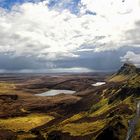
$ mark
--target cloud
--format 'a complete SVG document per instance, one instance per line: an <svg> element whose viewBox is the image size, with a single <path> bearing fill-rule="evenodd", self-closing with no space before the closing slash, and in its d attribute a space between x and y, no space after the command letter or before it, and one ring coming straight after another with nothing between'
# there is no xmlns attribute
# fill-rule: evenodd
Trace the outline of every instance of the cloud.
<svg viewBox="0 0 140 140"><path fill-rule="evenodd" d="M34 61L41 62L41 64L46 62L54 66L56 61L69 60L77 59L81 57L82 53L78 52L94 52L89 55L94 55L100 52L117 50L125 46L140 47L139 31L139 27L140 17L139 18L140 9L139 0L128 0L124 2L120 1L109 0L103 1L105 0L81 0L78 5L79 13L73 13L70 9L65 7L64 9L58 10L57 6L66 5L66 0L62 1L53 8L49 8L49 2L47 1L33 3L25 2L25 3L13 6L10 11L0 8L0 46L0 54L11 57L11 59L15 59L20 57L28 59L34 59ZM96 13L96 15L92 14L87 14L87 10L92 13ZM71 3L72 1L67 2Z"/></svg>
<svg viewBox="0 0 140 140"><path fill-rule="evenodd" d="M136 31L138 27L137 22L140 21L139 13L140 11L140 1L138 0L133 0L135 1L129 0L123 2L120 0L119 1L109 0L103 1L105 0L81 0L81 7L82 13L87 10L89 10L96 13L98 15L95 17L104 17L105 21L98 21L99 25L101 24L101 27L98 28L99 30L97 34L101 31L103 35L105 32L105 38L101 41L99 42L99 46L97 46L95 50L99 51L108 49L118 49L118 48L123 46L130 45L134 44L135 41L133 40L134 38L132 34L132 32L129 32L129 40L127 35L128 31L129 31L133 30L135 34L135 29Z"/></svg>
<svg viewBox="0 0 140 140"><path fill-rule="evenodd" d="M1 39L0 44L0 51L4 53L13 53L14 56L35 56L40 59L40 58L52 60L65 58L70 57L78 57L78 56L74 54L75 49L79 47L81 47L80 46L82 42L81 42L79 37L73 37L78 35L79 33L79 28L77 31L78 25L79 27L78 18L74 15L72 14L68 11L67 10L60 13L58 11L52 10L52 11L48 9L45 2L41 2L37 4L30 3L26 3L22 5L13 7L12 11L10 13L5 11L1 11L2 13L0 20L1 21L0 26L1 30L0 35Z"/></svg>
<svg viewBox="0 0 140 140"><path fill-rule="evenodd" d="M50 69L49 71L54 73L61 72L59 73L64 72L71 72L69 73L73 72L71 73L76 72L74 73L79 72L81 73L86 72L91 72L95 71L84 67L72 67L70 68L62 68Z"/></svg>
<svg viewBox="0 0 140 140"><path fill-rule="evenodd" d="M96 13L101 13L101 16L83 15L79 17L73 14L66 10L60 13L55 10L49 10L45 2L41 2L36 4L30 3L26 3L19 6L15 6L10 13L5 13L1 18L2 23L1 24L2 31L1 32L2 41L1 42L1 46L5 45L4 49L6 50L10 47L10 51L15 49L16 55L20 55L24 54L29 55L33 53L33 55L46 56L46 58L53 59L58 55L61 59L60 52L62 56L66 56L62 54L66 53L67 55L72 57L75 56L73 52L75 51L83 45L95 47L94 51L100 51L105 50L116 49L121 46L123 42L122 37L123 39L125 31L133 27L127 24L129 23L131 17L125 16L117 15L119 14L114 15L107 13L106 9L100 7L102 10ZM88 4L97 6L97 11L98 11L98 7L100 3L95 1L95 4ZM111 14L117 13L113 6ZM97 35L105 37L97 40ZM106 3L107 6L111 3ZM88 7L89 11L92 8ZM102 17L104 13L105 18ZM110 19L112 21L106 21ZM121 19L123 21L120 23ZM122 43L120 43L122 39Z"/></svg>
<svg viewBox="0 0 140 140"><path fill-rule="evenodd" d="M80 6L82 7L82 10L88 10L94 12L95 12L99 15L110 18L112 18L120 14L120 15L123 14L130 14L130 13L138 10L139 8L139 0L133 0L135 1L127 0L124 2L121 0L116 1L112 0L105 0L107 1L101 0L81 0ZM138 14L137 15L138 17Z"/></svg>
<svg viewBox="0 0 140 140"><path fill-rule="evenodd" d="M133 51L128 51L122 58L121 56L121 61L124 62L130 62L134 64L139 67L140 67L140 52L139 54L137 53L131 52Z"/></svg>
<svg viewBox="0 0 140 140"><path fill-rule="evenodd" d="M63 72L68 73L79 73L90 72L94 72L96 71L87 68L81 67L73 67L69 68L57 68L53 69L55 68L51 69L47 69L47 72L46 69L28 69L14 70L0 69L0 73L65 73Z"/></svg>

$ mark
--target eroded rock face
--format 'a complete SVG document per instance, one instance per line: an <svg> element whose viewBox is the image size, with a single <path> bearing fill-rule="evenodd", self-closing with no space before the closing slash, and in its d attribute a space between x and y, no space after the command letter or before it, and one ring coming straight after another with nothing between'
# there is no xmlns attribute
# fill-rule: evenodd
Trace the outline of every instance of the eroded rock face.
<svg viewBox="0 0 140 140"><path fill-rule="evenodd" d="M137 73L138 70L133 64L125 63L120 69L117 74L122 74L127 75Z"/></svg>
<svg viewBox="0 0 140 140"><path fill-rule="evenodd" d="M109 104L110 104L117 100L118 98L118 100L122 100L122 101L128 97L132 95L135 97L138 96L136 97L140 96L139 92L140 90L140 88L139 88L125 87L124 88L120 88L122 89L117 93L111 97L109 99Z"/></svg>
<svg viewBox="0 0 140 140"><path fill-rule="evenodd" d="M50 133L48 137L48 140L61 140L62 136L60 133L55 131L55 132Z"/></svg>
<svg viewBox="0 0 140 140"><path fill-rule="evenodd" d="M72 136L68 133L63 133L60 131L55 131L51 132L48 136L47 140L92 140L95 136L95 135L91 133L91 134L83 136Z"/></svg>
<svg viewBox="0 0 140 140"><path fill-rule="evenodd" d="M121 117L116 117L118 118L114 118L102 132L97 136L96 140L121 140L125 139L126 129L124 125L123 125L121 121Z"/></svg>
<svg viewBox="0 0 140 140"><path fill-rule="evenodd" d="M104 132L100 134L96 139L97 140L120 140L115 136L114 131L112 127L110 127L106 129L103 131Z"/></svg>

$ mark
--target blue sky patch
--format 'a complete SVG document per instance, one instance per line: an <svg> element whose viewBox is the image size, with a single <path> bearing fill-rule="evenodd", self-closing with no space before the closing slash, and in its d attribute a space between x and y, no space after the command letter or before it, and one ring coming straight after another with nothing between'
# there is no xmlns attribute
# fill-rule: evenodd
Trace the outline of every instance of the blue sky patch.
<svg viewBox="0 0 140 140"><path fill-rule="evenodd" d="M51 9L56 9L61 11L67 9L72 13L74 14L78 14L80 11L78 4L79 4L81 0L48 0L49 2L48 7ZM8 9L10 10L13 5L18 4L22 4L26 2L36 3L41 1L45 1L43 0L0 0L0 7L5 8L3 9ZM85 15L86 14L95 15L97 14L90 11L86 11Z"/></svg>
<svg viewBox="0 0 140 140"><path fill-rule="evenodd" d="M72 0L68 1L64 0L51 0L49 4L50 9L51 8L55 8L60 10L67 9L69 10L73 13L78 13L79 12L78 3L81 1L79 0Z"/></svg>
<svg viewBox="0 0 140 140"><path fill-rule="evenodd" d="M71 11L73 13L78 13L79 11L78 6L78 2L79 4L80 0L72 0L68 1L64 0L50 0L48 5L50 9L51 8L55 8L59 10L62 10L67 9ZM0 7L7 9L11 9L12 6L16 4L22 4L26 2L30 2L35 3L40 1L44 1L42 0L0 0Z"/></svg>

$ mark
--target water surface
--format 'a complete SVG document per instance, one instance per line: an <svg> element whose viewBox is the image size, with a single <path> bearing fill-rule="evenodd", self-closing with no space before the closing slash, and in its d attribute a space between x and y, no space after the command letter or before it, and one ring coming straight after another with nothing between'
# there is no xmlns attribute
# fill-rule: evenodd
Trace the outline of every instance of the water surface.
<svg viewBox="0 0 140 140"><path fill-rule="evenodd" d="M50 90L40 94L36 94L36 96L54 96L60 94L73 94L77 91L69 90L62 90L56 89L58 90L51 89L53 90Z"/></svg>
<svg viewBox="0 0 140 140"><path fill-rule="evenodd" d="M98 82L94 84L91 85L94 86L100 86L106 84L106 82Z"/></svg>

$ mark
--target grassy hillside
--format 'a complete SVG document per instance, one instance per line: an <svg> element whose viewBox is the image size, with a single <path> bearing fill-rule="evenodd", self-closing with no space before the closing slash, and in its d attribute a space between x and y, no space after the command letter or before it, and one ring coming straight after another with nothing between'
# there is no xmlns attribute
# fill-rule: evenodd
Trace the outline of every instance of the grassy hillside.
<svg viewBox="0 0 140 140"><path fill-rule="evenodd" d="M107 84L97 87L89 87L84 90L80 90L77 95L70 95L68 96L62 95L50 98L40 97L35 97L31 95L23 98L18 93L18 98L14 98L10 96L1 96L0 99L5 105L9 109L8 104L12 105L13 112L17 115L11 116L5 119L1 116L0 123L0 137L4 137L13 136L13 138L22 139L20 140L26 139L57 140L125 140L127 134L128 128L128 121L132 119L135 115L136 111L136 104L140 99L140 74L138 69L132 65L125 64L117 73L107 79ZM140 123L138 123L135 132L134 136L134 140L139 139L140 127ZM0 88L7 92L4 86L1 85ZM15 90L12 84L9 89ZM64 83L60 83L60 88ZM1 114L6 111L1 110ZM79 85L83 82L81 80ZM83 89L78 87L77 89ZM59 83L57 86L59 87ZM8 111L10 112L10 108ZM84 86L87 87L88 85Z"/></svg>
<svg viewBox="0 0 140 140"><path fill-rule="evenodd" d="M100 92L97 88L97 91L93 91L97 94L100 94L101 98L96 104L93 99L93 104L89 107L87 111L81 113L81 112L68 118L65 120L61 121L56 125L55 123L46 129L44 128L43 127L42 132L46 139L53 139L57 138L62 139L82 139L89 140L87 139L98 140L104 140L108 139L113 140L113 139L124 140L126 137L128 126L128 121L134 117L136 109L136 101L139 100L140 76L136 71L133 72L131 71L130 75L125 73L126 71L129 72L129 71L123 69L122 73L121 70L112 77L107 86L101 88L103 88ZM139 137L139 123L137 129L135 133L135 137ZM90 102L95 96L90 96L86 98L89 98ZM110 85L113 80L113 86ZM87 104L89 103L85 103L85 107ZM120 79L118 81L118 78L122 78ZM92 92L88 94L93 94Z"/></svg>
<svg viewBox="0 0 140 140"><path fill-rule="evenodd" d="M5 129L9 129L15 132L19 131L23 131L27 132L31 129L38 126L42 125L52 120L53 118L54 117L50 116L43 114L31 114L29 115L28 115L24 117L17 117L6 119L0 119L0 126Z"/></svg>

